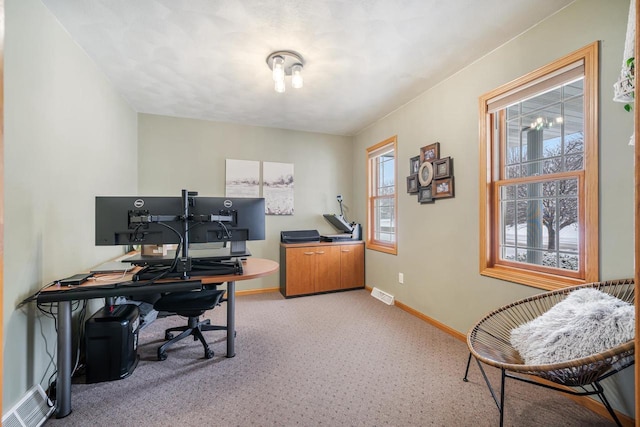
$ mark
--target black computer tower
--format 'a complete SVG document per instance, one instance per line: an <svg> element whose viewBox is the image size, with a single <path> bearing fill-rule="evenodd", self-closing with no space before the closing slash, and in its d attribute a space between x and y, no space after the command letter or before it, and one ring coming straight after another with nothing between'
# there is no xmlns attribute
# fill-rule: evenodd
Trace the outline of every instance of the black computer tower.
<svg viewBox="0 0 640 427"><path fill-rule="evenodd" d="M122 379L130 375L137 365L138 361L137 349L139 320L139 309L137 305L131 304L121 304L123 305L106 306L98 311L85 322L85 343L86 383L92 383Z"/></svg>

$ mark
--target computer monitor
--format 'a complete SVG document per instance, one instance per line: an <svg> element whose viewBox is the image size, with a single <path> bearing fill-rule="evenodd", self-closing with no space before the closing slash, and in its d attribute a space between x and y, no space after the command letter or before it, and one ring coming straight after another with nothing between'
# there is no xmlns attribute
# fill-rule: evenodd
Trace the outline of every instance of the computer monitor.
<svg viewBox="0 0 640 427"><path fill-rule="evenodd" d="M136 213L141 214L145 213L153 215L167 215L180 216L183 209L181 197L149 197L127 196L98 196L95 200L95 245L100 246L127 245L151 245L174 244L180 243L183 226L182 221L165 221L163 225L156 223L140 224L130 222L130 216Z"/></svg>
<svg viewBox="0 0 640 427"><path fill-rule="evenodd" d="M195 197L193 205L189 208L195 220L189 225L189 243L225 242L229 241L234 242L265 239L265 200L261 198L236 198L214 197ZM231 216L231 222L198 222L210 215Z"/></svg>
<svg viewBox="0 0 640 427"><path fill-rule="evenodd" d="M179 250L170 258L140 255L126 260L135 264L148 266L141 272L136 273L133 280L155 280L161 277L189 277L193 275L226 274L230 271L240 274L243 270L239 258L250 255L244 243L248 240L265 240L265 200L260 198L197 197L197 193L182 190L182 197L96 196L95 215L95 245L149 245L180 244ZM225 253L189 255L189 248L192 243L201 244L212 242L232 243ZM223 261L236 259L233 267Z"/></svg>
<svg viewBox="0 0 640 427"><path fill-rule="evenodd" d="M95 207L95 245L156 245L181 243L181 237L183 243L236 242L251 240L265 240L265 202L263 198L200 197L194 196L189 197L188 218L184 220L184 206L182 197L97 196ZM185 236L185 223L189 236Z"/></svg>

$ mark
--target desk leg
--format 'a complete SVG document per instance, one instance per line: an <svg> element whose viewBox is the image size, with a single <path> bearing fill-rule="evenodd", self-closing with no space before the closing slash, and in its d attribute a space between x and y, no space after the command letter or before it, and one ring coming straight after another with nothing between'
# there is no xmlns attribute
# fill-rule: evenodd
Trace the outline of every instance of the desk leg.
<svg viewBox="0 0 640 427"><path fill-rule="evenodd" d="M227 284L227 339L227 353L226 357L230 358L235 356L235 281L228 281Z"/></svg>
<svg viewBox="0 0 640 427"><path fill-rule="evenodd" d="M58 306L57 362L56 395L56 418L61 418L65 417L71 413L71 370L72 360L71 356L72 348L72 327L71 320L72 318L71 301L60 301Z"/></svg>

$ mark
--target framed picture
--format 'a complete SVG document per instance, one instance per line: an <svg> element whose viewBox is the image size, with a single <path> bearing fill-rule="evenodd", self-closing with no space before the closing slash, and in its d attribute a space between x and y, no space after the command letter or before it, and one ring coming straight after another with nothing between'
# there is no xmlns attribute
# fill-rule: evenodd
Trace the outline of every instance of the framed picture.
<svg viewBox="0 0 640 427"><path fill-rule="evenodd" d="M422 162L429 161L433 161L439 159L440 149L440 145L438 141L436 143L422 147L420 150L420 159Z"/></svg>
<svg viewBox="0 0 640 427"><path fill-rule="evenodd" d="M411 194L417 193L419 188L418 181L418 176L417 174L413 174L407 177L407 192Z"/></svg>
<svg viewBox="0 0 640 427"><path fill-rule="evenodd" d="M431 185L424 187L420 187L418 195L418 202L422 204L427 203L433 203L434 201L432 193L432 185Z"/></svg>
<svg viewBox="0 0 640 427"><path fill-rule="evenodd" d="M452 160L449 156L441 159L433 161L434 177L436 180L450 177L453 175L452 170Z"/></svg>
<svg viewBox="0 0 640 427"><path fill-rule="evenodd" d="M433 178L433 166L431 162L427 161L422 163L419 169L418 175L418 179L421 186L425 187L429 185Z"/></svg>
<svg viewBox="0 0 640 427"><path fill-rule="evenodd" d="M433 198L443 198L454 197L454 182L453 177L440 180L434 180L434 187Z"/></svg>
<svg viewBox="0 0 640 427"><path fill-rule="evenodd" d="M410 174L417 174L419 171L420 166L421 162L420 160L420 156L416 156L411 158L410 159Z"/></svg>

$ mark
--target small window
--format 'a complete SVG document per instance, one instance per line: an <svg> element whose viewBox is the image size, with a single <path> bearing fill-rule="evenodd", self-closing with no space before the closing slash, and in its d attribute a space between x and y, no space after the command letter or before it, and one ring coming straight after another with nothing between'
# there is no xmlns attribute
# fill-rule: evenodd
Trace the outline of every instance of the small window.
<svg viewBox="0 0 640 427"><path fill-rule="evenodd" d="M367 211L368 215L367 248L393 254L397 254L397 228L396 169L396 137L394 136L367 149L368 200Z"/></svg>
<svg viewBox="0 0 640 427"><path fill-rule="evenodd" d="M598 280L598 219L597 42L481 97L481 142L480 168L482 178L480 191L481 239L481 274L545 289L551 289Z"/></svg>

